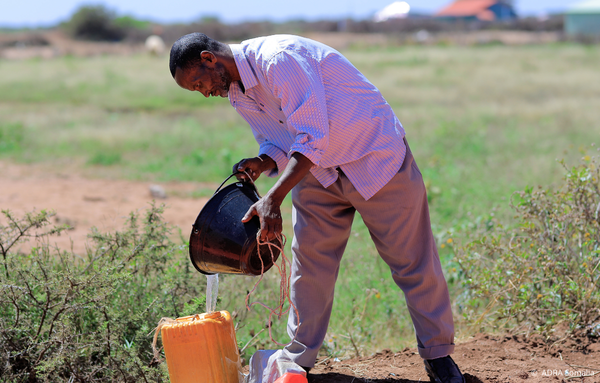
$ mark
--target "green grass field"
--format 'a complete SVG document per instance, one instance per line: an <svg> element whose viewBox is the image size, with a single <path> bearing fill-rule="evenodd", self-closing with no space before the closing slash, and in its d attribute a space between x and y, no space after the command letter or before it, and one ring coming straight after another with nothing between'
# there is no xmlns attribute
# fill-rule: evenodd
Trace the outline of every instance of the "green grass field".
<svg viewBox="0 0 600 383"><path fill-rule="evenodd" d="M600 138L600 47L566 44L538 46L425 47L415 46L359 50L354 48L343 52L383 93L406 128L407 138L427 184L434 232L440 247L451 238L460 239L461 229L494 211L501 219L510 219L508 206L511 193L531 185L552 185L560 180L563 173L556 159L565 159L568 164L577 161ZM181 180L217 184L228 175L233 164L242 158L256 155L257 146L247 125L223 99L208 99L176 87L168 69L168 58L139 55L127 57L63 58L52 60L0 61L0 160L60 166L66 162L75 163L82 173L91 176L162 181ZM394 285L385 264L378 258L363 222L358 218L341 269L327 347L331 353L364 353L383 348L399 349L413 344L412 326L400 292ZM221 284L221 308L239 312L238 341L244 346L266 321L267 312L258 309L248 315L243 309L245 293L256 280L243 277L225 277ZM261 287L256 297L273 303L278 292L277 279L273 272ZM449 281L454 281L451 254L440 248ZM285 342L285 320L279 321L274 336ZM291 239L289 200L285 206L286 232ZM256 346L272 347L265 332L256 340ZM261 178L257 186L264 192L274 181ZM451 283L453 295L458 293L458 283Z"/></svg>

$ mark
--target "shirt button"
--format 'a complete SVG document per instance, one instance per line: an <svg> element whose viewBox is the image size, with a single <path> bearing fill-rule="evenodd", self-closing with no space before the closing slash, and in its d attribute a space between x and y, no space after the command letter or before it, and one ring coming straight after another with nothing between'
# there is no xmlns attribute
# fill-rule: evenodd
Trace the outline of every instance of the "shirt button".
<svg viewBox="0 0 600 383"><path fill-rule="evenodd" d="M283 121L280 120L279 122L282 124L283 124Z"/></svg>
<svg viewBox="0 0 600 383"><path fill-rule="evenodd" d="M264 104L262 103L260 103L260 106L264 107Z"/></svg>

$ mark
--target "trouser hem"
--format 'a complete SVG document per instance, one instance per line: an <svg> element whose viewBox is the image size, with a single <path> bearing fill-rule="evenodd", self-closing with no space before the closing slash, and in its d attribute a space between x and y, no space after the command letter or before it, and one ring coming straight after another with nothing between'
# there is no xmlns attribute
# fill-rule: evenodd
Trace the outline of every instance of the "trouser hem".
<svg viewBox="0 0 600 383"><path fill-rule="evenodd" d="M308 352L308 350L304 351L300 353L295 353L290 351L285 347L283 350L286 356L292 360L295 363L304 368L313 368L315 365L316 359L318 355L318 349L316 353L312 352Z"/></svg>
<svg viewBox="0 0 600 383"><path fill-rule="evenodd" d="M424 359L434 359L444 357L449 355L454 352L455 344L450 344L448 345L441 345L427 348L423 348L419 347L418 350L420 356Z"/></svg>

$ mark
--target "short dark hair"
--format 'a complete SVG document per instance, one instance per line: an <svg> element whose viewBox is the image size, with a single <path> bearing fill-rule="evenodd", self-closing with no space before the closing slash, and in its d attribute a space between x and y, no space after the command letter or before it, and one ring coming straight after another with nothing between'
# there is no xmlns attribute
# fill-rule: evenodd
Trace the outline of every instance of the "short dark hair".
<svg viewBox="0 0 600 383"><path fill-rule="evenodd" d="M185 35L179 38L173 45L170 52L170 70L173 77L175 77L177 67L182 69L186 69L193 64L200 61L200 53L203 51L220 52L224 50L224 44L205 35L205 34L196 32Z"/></svg>

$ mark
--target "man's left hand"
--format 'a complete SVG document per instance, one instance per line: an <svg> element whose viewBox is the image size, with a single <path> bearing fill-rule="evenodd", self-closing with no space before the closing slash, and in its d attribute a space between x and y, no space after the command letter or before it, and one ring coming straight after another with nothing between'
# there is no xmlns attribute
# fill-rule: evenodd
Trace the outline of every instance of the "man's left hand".
<svg viewBox="0 0 600 383"><path fill-rule="evenodd" d="M282 233L282 220L280 207L285 197L293 187L305 177L309 172L313 164L307 157L300 153L294 152L291 156L287 165L279 179L266 195L253 205L249 209L245 216L242 218L242 222L247 222L254 216L259 216L261 226L259 237L261 241L272 241L278 235ZM271 158L267 156L264 162L265 170L275 168L277 165ZM238 165L238 169L242 165Z"/></svg>
<svg viewBox="0 0 600 383"><path fill-rule="evenodd" d="M276 237L282 233L282 219L280 205L267 196L265 196L249 208L249 209L242 219L242 222L248 222L254 216L258 216L260 220L260 230L259 237L262 242L273 241Z"/></svg>

